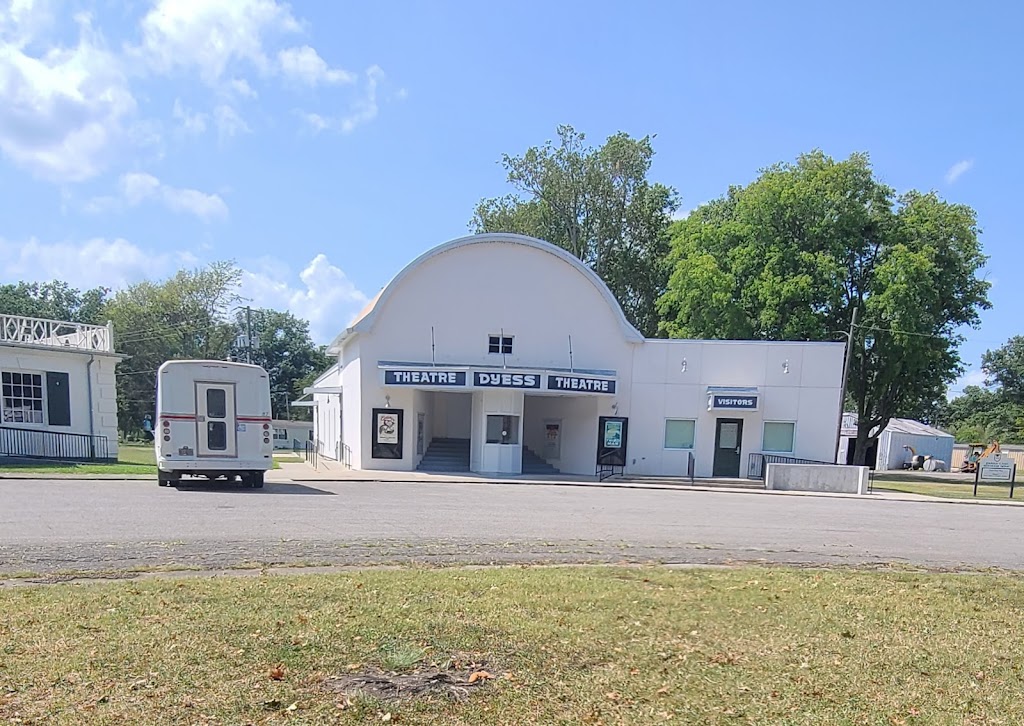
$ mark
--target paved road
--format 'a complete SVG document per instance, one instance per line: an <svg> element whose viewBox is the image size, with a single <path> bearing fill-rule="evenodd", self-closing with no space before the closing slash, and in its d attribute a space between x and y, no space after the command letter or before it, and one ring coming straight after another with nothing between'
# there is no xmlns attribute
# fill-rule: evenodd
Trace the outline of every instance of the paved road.
<svg viewBox="0 0 1024 726"><path fill-rule="evenodd" d="M1024 508L1011 507L687 491L636 490L511 484L347 483L271 484L259 491L232 488L181 490L157 487L155 482L0 480L0 573L119 569L179 564L218 568L246 563L367 564L419 562L593 562L648 561L704 563L735 561L855 565L897 563L938 568L998 567L1024 570Z"/></svg>

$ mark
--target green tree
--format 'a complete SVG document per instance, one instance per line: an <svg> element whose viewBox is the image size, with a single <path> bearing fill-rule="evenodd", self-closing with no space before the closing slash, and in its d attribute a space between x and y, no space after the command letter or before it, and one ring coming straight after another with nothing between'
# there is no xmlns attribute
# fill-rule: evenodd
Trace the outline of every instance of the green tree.
<svg viewBox="0 0 1024 726"><path fill-rule="evenodd" d="M72 287L64 281L55 280L43 283L19 283L0 285L0 313L97 325L106 323L103 311L110 290L101 286L83 291Z"/></svg>
<svg viewBox="0 0 1024 726"><path fill-rule="evenodd" d="M309 410L305 408L290 409L287 403L302 395L303 382L331 365L331 358L327 356L322 346L317 346L310 337L308 322L289 313L267 309L253 309L250 314L243 310L238 310L233 323L238 334L230 355L239 360L246 361L250 350L244 343L250 321L254 342L259 341L251 351L251 362L263 367L270 376L274 417L279 419L292 418L309 418Z"/></svg>
<svg viewBox="0 0 1024 726"><path fill-rule="evenodd" d="M678 196L673 188L647 181L654 153L651 135L637 140L622 132L609 137L603 145L596 148L585 145L585 135L568 126L558 127L558 142L547 141L543 146L530 148L521 156L504 155L501 162L516 193L479 202L469 227L476 232L510 232L533 236L561 246L591 267L608 285L632 323L644 334L653 335L658 332L657 300L664 291L669 271L665 262L668 249L667 229L678 206Z"/></svg>
<svg viewBox="0 0 1024 726"><path fill-rule="evenodd" d="M977 326L980 310L988 308L988 283L978 276L986 260L979 242L975 211L967 206L947 203L932 193L909 192L900 196L875 178L867 156L859 153L839 162L818 151L799 157L795 163L771 166L747 187L732 187L724 198L705 204L672 228L671 276L660 306L663 332L671 336L779 340L829 340L848 328L855 308L859 315L848 382L848 400L858 415L857 463L862 463L874 430L881 430L893 416L922 417L934 411L947 386L963 368L958 353L963 326Z"/></svg>
<svg viewBox="0 0 1024 726"><path fill-rule="evenodd" d="M128 357L118 366L118 409L120 430L128 432L138 431L145 413L154 414L156 370L164 361L175 359L227 359L236 334L235 327L229 318L231 307L239 301L237 290L242 273L232 262L215 262L203 268L180 271L164 282L141 282L117 292L104 309L114 326L116 350Z"/></svg>
<svg viewBox="0 0 1024 726"><path fill-rule="evenodd" d="M1020 404L1024 404L1024 336L1014 336L1004 345L992 351L987 351L982 358L982 366L987 375L986 384L999 387L1000 392L1007 400Z"/></svg>

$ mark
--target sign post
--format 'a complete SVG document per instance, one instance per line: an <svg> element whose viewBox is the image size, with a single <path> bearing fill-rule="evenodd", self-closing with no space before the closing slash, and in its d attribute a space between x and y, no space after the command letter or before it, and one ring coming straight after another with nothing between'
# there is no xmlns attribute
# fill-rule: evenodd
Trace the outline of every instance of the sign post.
<svg viewBox="0 0 1024 726"><path fill-rule="evenodd" d="M974 494L976 498L979 483L1008 483L1010 487L1010 499L1014 495L1016 472L1016 465L1009 456L1001 452L996 452L982 459L978 463L974 487Z"/></svg>

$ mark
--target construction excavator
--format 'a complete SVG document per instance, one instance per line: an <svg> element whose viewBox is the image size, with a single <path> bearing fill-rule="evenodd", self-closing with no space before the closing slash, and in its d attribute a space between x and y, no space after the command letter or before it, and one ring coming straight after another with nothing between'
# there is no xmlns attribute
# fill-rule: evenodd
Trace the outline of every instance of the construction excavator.
<svg viewBox="0 0 1024 726"><path fill-rule="evenodd" d="M983 443L972 443L968 445L968 451L963 463L960 468L961 473L976 473L981 460L993 454L1002 452L998 441L994 441L987 446Z"/></svg>

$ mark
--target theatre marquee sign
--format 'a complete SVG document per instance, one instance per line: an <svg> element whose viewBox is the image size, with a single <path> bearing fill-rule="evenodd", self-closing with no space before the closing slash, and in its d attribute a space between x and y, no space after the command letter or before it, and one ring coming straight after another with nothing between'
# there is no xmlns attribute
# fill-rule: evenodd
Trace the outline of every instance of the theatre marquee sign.
<svg viewBox="0 0 1024 726"><path fill-rule="evenodd" d="M422 388L506 389L541 390L563 393L596 394L614 395L617 390L617 380L613 378L574 374L570 373L494 371L435 368L389 368L383 369L383 385L388 386L398 386Z"/></svg>

